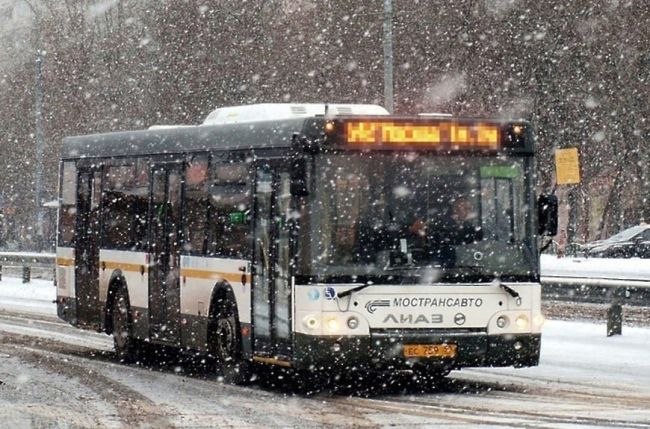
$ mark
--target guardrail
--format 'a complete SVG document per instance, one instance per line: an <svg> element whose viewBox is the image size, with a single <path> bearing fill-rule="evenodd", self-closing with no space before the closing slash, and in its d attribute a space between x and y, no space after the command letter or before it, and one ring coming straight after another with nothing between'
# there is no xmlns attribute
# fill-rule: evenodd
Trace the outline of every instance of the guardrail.
<svg viewBox="0 0 650 429"><path fill-rule="evenodd" d="M542 300L552 300L587 303L610 304L606 311L607 329L607 336L622 335L623 315L622 303L637 306L650 306L650 282L625 280L564 277L542 277Z"/></svg>
<svg viewBox="0 0 650 429"><path fill-rule="evenodd" d="M614 299L624 299L628 304L650 306L650 259L642 259L569 258L563 258L547 255L542 255L541 262L542 281L544 297L581 302L610 303Z"/></svg>
<svg viewBox="0 0 650 429"><path fill-rule="evenodd" d="M27 283L31 281L32 273L32 268L51 269L54 273L56 255L47 253L15 252L0 252L0 281L2 278L3 267L18 267L22 268L22 279L23 283Z"/></svg>
<svg viewBox="0 0 650 429"><path fill-rule="evenodd" d="M541 278L543 299L552 299L564 301L599 303L609 305L607 312L607 336L620 335L622 331L623 316L622 307L623 302L630 305L645 306L650 305L650 259L626 259L584 258L574 257L560 258L548 255L542 255Z"/></svg>
<svg viewBox="0 0 650 429"><path fill-rule="evenodd" d="M646 306L650 306L650 281L588 278L541 276L543 298L567 301L598 303L610 303L613 299L625 300L629 305Z"/></svg>

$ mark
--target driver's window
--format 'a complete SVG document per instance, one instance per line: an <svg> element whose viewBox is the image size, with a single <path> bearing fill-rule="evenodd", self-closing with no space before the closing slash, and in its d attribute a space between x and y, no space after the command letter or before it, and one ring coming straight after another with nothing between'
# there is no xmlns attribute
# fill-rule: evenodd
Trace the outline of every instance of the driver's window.
<svg viewBox="0 0 650 429"><path fill-rule="evenodd" d="M367 176L356 171L350 171L352 166L345 160L339 163L332 163L330 173L335 178L322 184L325 190L321 210L327 215L321 217L320 228L321 232L320 245L328 251L320 256L332 258L339 262L347 262L352 259L359 233L359 226L362 221L361 214L367 210L369 186Z"/></svg>
<svg viewBox="0 0 650 429"><path fill-rule="evenodd" d="M513 195L512 182L508 179L490 177L481 179L481 202L484 238L499 241L514 242L514 226Z"/></svg>
<svg viewBox="0 0 650 429"><path fill-rule="evenodd" d="M516 164L506 164L496 163L491 165L487 165L480 168L481 198L481 215L484 239L512 243L522 240L525 228L524 223L525 217L516 208L521 206L522 202L520 198L523 193L522 169Z"/></svg>

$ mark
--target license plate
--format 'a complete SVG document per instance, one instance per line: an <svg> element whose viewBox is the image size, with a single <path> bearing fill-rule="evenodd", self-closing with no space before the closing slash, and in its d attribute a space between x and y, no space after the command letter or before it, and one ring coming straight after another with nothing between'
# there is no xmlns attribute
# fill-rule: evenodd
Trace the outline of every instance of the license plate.
<svg viewBox="0 0 650 429"><path fill-rule="evenodd" d="M456 357L457 349L456 344L410 344L403 346L403 353L405 358L418 357L429 357L452 358Z"/></svg>

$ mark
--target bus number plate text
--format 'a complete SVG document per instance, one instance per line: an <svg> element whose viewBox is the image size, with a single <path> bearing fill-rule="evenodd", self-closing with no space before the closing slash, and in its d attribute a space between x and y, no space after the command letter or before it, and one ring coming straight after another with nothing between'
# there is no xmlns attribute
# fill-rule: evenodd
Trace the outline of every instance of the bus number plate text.
<svg viewBox="0 0 650 429"><path fill-rule="evenodd" d="M409 345L404 345L403 350L404 357L408 358L415 357L429 357L452 358L456 357L457 349L456 344L429 344L425 345L419 344L407 344Z"/></svg>

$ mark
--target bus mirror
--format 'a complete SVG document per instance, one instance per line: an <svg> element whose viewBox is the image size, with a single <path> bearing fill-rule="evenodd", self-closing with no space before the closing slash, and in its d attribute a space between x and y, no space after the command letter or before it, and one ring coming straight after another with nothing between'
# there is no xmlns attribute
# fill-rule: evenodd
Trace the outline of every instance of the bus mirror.
<svg viewBox="0 0 650 429"><path fill-rule="evenodd" d="M292 162L290 174L290 192L292 196L296 196L300 197L308 195L308 188L307 171L306 162L304 158L300 157L295 157Z"/></svg>
<svg viewBox="0 0 650 429"><path fill-rule="evenodd" d="M553 236L557 234L558 226L558 198L554 195L544 195L539 196L538 203L538 233L541 235Z"/></svg>

